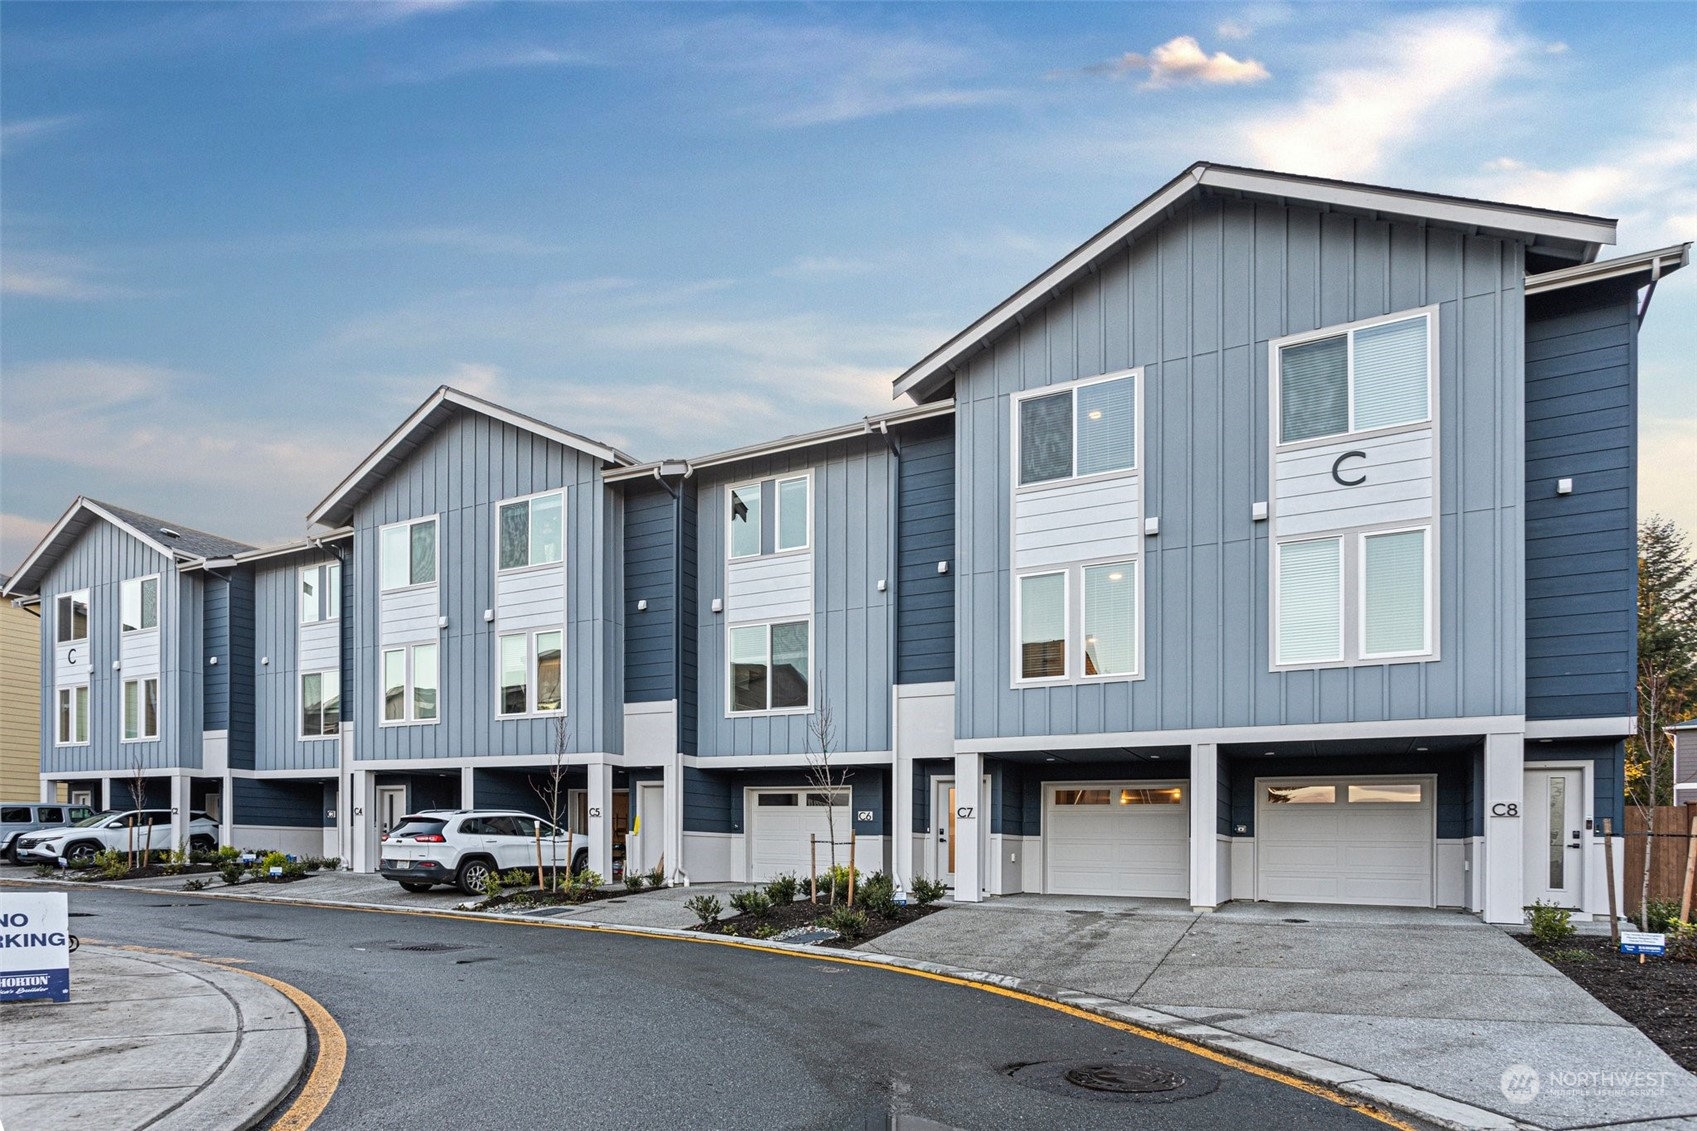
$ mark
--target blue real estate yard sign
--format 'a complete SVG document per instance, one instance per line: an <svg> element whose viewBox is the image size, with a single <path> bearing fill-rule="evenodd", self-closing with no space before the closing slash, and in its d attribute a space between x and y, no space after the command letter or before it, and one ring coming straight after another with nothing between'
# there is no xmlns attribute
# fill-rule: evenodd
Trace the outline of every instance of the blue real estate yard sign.
<svg viewBox="0 0 1697 1131"><path fill-rule="evenodd" d="M6 893L0 894L0 1002L35 1000L70 1001L69 939L67 894L63 893Z"/></svg>
<svg viewBox="0 0 1697 1131"><path fill-rule="evenodd" d="M1620 935L1620 953L1625 954L1636 954L1654 956L1666 956L1666 935L1662 933L1628 932L1623 931Z"/></svg>

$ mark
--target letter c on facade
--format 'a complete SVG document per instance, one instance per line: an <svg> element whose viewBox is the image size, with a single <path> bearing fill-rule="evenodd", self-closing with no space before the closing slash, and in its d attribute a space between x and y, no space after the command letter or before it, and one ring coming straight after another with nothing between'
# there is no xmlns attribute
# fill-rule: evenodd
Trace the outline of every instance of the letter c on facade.
<svg viewBox="0 0 1697 1131"><path fill-rule="evenodd" d="M1332 466L1331 473L1334 481L1343 486L1353 486L1360 485L1366 482L1366 476L1363 472L1353 479L1346 479L1340 472L1341 466L1345 460L1353 458L1366 459L1366 453L1358 450L1352 450L1339 455Z"/></svg>

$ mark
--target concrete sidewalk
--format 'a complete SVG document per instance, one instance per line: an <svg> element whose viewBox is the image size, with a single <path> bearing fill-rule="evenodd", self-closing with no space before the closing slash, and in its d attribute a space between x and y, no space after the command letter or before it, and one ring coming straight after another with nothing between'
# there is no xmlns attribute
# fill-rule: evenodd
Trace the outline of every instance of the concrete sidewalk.
<svg viewBox="0 0 1697 1131"><path fill-rule="evenodd" d="M146 1127L154 1131L241 1131L261 1121L289 1093L307 1065L308 1039L304 1017L282 993L255 979L221 966L167 955L134 952L89 944L72 955L72 1000L68 1005L37 1002L0 1004L0 1117L7 1131L118 1131Z"/></svg>

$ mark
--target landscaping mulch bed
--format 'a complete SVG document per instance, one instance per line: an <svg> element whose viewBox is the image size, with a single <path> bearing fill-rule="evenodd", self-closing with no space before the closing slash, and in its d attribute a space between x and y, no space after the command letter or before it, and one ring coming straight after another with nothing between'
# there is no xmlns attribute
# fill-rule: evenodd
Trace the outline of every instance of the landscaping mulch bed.
<svg viewBox="0 0 1697 1131"><path fill-rule="evenodd" d="M219 870L215 866L204 864L189 864L167 871L165 865L154 864L133 869L122 875L110 876L98 869L69 870L66 878L76 882L110 882L151 878L176 878L202 874L215 873ZM59 873L56 868L54 874L56 879Z"/></svg>
<svg viewBox="0 0 1697 1131"><path fill-rule="evenodd" d="M720 920L710 925L698 925L690 929L707 933L756 938L765 938L798 927L812 926L821 921L831 908L822 900L817 905L802 897L788 905L774 906L763 919L741 914ZM867 913L867 929L853 939L839 938L815 944L825 948L850 949L942 909L940 904L921 906L911 904L898 908L894 916L888 917Z"/></svg>
<svg viewBox="0 0 1697 1131"><path fill-rule="evenodd" d="M1622 955L1608 937L1579 936L1553 946L1535 943L1529 936L1519 935L1521 942L1635 1027L1685 1069L1697 1073L1697 963L1652 957L1640 964L1637 956Z"/></svg>
<svg viewBox="0 0 1697 1131"><path fill-rule="evenodd" d="M578 905L606 900L621 899L638 894L622 887L581 890L572 893L533 889L514 889L497 896L485 898L469 909L479 911L494 911L516 907Z"/></svg>

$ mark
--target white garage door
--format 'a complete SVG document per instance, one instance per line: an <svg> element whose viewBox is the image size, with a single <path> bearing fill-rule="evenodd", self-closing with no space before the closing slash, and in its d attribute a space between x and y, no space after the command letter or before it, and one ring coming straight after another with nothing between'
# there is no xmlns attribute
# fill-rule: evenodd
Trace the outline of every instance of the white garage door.
<svg viewBox="0 0 1697 1131"><path fill-rule="evenodd" d="M1046 893L1187 898L1189 865L1186 790L1182 782L1120 781L1044 784L1043 840Z"/></svg>
<svg viewBox="0 0 1697 1131"><path fill-rule="evenodd" d="M1257 780L1257 899L1268 901L1414 906L1434 906L1435 777L1403 776Z"/></svg>
<svg viewBox="0 0 1697 1131"><path fill-rule="evenodd" d="M749 789L745 795L745 806L750 882L763 882L787 871L805 879L810 873L811 835L818 838L818 866L821 872L829 868L831 830L827 820L827 795L823 792L792 788L788 789ZM847 842L851 828L850 792L842 789L835 795L834 819L836 840L846 842L838 848L838 860L846 865L848 852Z"/></svg>

